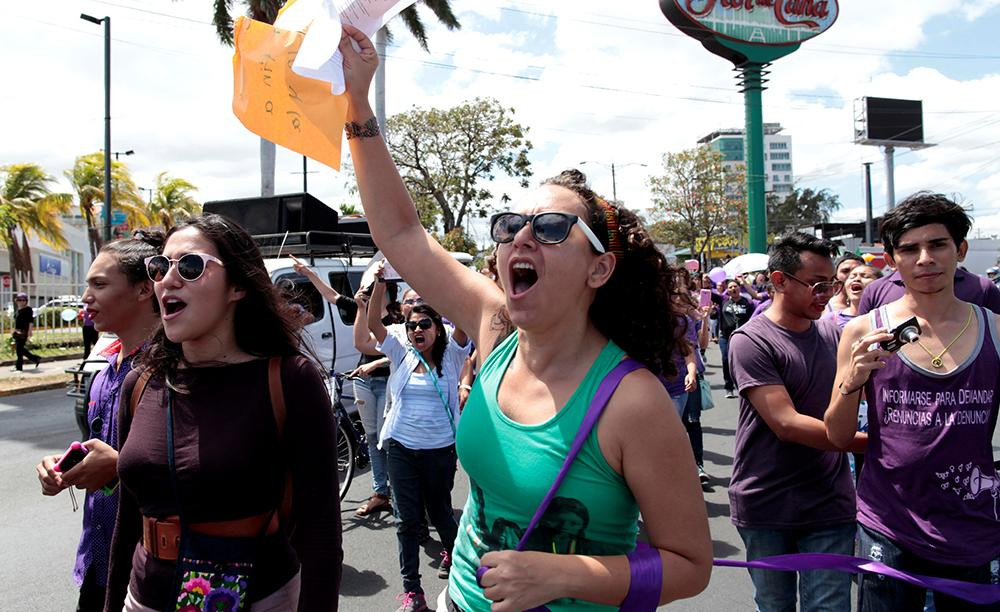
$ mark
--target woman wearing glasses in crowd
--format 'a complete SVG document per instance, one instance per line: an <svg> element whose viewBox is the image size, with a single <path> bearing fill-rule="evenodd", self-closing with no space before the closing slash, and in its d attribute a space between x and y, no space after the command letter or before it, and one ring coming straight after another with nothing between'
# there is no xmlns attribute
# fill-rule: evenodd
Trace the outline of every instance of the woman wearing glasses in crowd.
<svg viewBox="0 0 1000 612"><path fill-rule="evenodd" d="M444 551L438 574L438 578L447 578L451 567L451 557L458 526L454 518L451 497L457 463L455 448L455 434L459 416L459 378L471 346L465 333L458 328L449 336L440 315L431 307L422 303L409 304L402 334L398 328L389 330L375 313L380 312L385 295L385 283L377 282L373 291L368 318L369 328L378 342L377 349L388 357L393 366L388 385L391 407L378 437L379 446L386 452L388 471L397 519L397 536L403 584L403 607L424 600L419 571L419 544L424 510L439 534Z"/></svg>
<svg viewBox="0 0 1000 612"><path fill-rule="evenodd" d="M119 414L119 453L120 505L112 550L106 609L132 611L173 610L178 596L176 571L178 524L194 535L256 539L252 573L245 599L250 610L337 610L342 556L334 419L327 390L314 360L301 354L301 336L290 306L276 294L256 244L242 228L218 215L207 214L184 221L168 232L162 255L148 258L145 264L161 309L162 322L137 368L125 380ZM280 387L286 409L284 423L270 398ZM281 385L269 383L271 357L277 365ZM214 547L201 558L205 561L222 561ZM151 374L144 389L135 385L144 371ZM133 392L137 393L133 415L130 404Z"/></svg>
<svg viewBox="0 0 1000 612"><path fill-rule="evenodd" d="M89 268L82 300L87 313L97 331L114 333L118 338L99 355L108 361L107 366L96 374L91 385L87 413L88 435L84 445L89 451L80 464L60 475L53 468L60 455L45 457L36 468L44 495L55 495L70 486L87 490L83 513L83 525L73 573L80 588L77 612L95 612L104 608L108 571L108 561L118 504L117 468L118 446L117 409L122 384L141 348L159 324L159 312L153 291L153 284L147 276L144 259L158 253L163 241L163 233L138 231L133 239L116 240L105 244Z"/></svg>
<svg viewBox="0 0 1000 612"><path fill-rule="evenodd" d="M369 38L347 25L341 43L349 104L347 130L362 200L375 240L405 279L459 327L469 331L479 351L480 373L469 397L458 432L457 450L470 480L470 496L462 516L447 593L450 610L523 610L547 603L553 612L574 608L580 600L594 603L593 609L615 610L631 590L629 554L634 548L640 508L664 581L652 584L661 603L698 594L708 583L712 554L706 511L687 437L666 391L655 374L674 375L675 308L671 302L673 274L634 214L597 198L578 171L567 171L522 196L516 211L493 216L490 233L498 244L497 267L503 288L457 262L422 228L412 202L380 135L368 99L368 87L379 60ZM535 546L523 552L504 550L517 532L524 529L555 478L601 380L627 355L647 366L625 376L557 493L563 504L586 510L575 531L577 545L567 554L553 554L557 544L536 530ZM405 600L401 610L424 610L422 597Z"/></svg>

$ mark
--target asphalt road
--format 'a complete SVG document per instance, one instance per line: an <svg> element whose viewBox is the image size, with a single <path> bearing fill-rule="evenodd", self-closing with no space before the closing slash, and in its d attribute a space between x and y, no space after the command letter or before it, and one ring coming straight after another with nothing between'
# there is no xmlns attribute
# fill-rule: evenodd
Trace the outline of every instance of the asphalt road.
<svg viewBox="0 0 1000 612"><path fill-rule="evenodd" d="M3 595L1 610L65 611L75 608L77 589L72 578L75 548L80 532L81 513L73 513L67 492L53 498L41 496L33 468L43 454L58 453L79 435L72 417L72 403L60 389L0 398L0 591ZM395 533L391 516L359 519L352 512L370 493L370 474L367 470L357 476L342 505L345 553L340 608L346 612L393 611L397 604L394 599L400 589ZM703 414L706 469L714 479L705 496L716 558L743 558L744 551L738 534L729 521L727 488L731 471L737 402L723 398L720 367L709 365L708 376L715 391L716 408ZM670 610L753 610L752 586L745 570L717 567L707 590L696 598L667 605ZM445 584L435 576L441 548L433 539L422 551L423 584L431 604ZM468 481L460 469L452 499L457 511L463 506L468 492ZM713 344L709 352L709 364L719 364L718 350Z"/></svg>

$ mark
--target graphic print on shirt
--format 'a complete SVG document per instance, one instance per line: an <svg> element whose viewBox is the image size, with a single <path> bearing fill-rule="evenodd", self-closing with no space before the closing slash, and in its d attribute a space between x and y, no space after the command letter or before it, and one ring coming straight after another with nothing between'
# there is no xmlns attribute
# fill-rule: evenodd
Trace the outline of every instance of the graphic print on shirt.
<svg viewBox="0 0 1000 612"><path fill-rule="evenodd" d="M604 555L618 554L616 549L587 538L586 531L589 521L589 510L579 499L556 496L552 501L526 543L525 550L562 554ZM470 488L476 499L478 509L474 523L468 524L467 531L481 558L486 552L496 550L514 550L527 528L503 517L497 517L488 529L483 492L474 481L470 481Z"/></svg>
<svg viewBox="0 0 1000 612"><path fill-rule="evenodd" d="M994 388L945 390L935 392L883 387L879 391L884 407L882 422L883 426L895 425L917 429L965 426L982 426L991 423Z"/></svg>
<svg viewBox="0 0 1000 612"><path fill-rule="evenodd" d="M940 482L940 488L945 491L950 490L964 501L974 500L984 493L988 493L992 496L994 504L994 518L999 520L997 504L1000 493L1000 481L994 468L990 466L984 470L979 466L970 462L965 464L951 465L942 472L934 472Z"/></svg>

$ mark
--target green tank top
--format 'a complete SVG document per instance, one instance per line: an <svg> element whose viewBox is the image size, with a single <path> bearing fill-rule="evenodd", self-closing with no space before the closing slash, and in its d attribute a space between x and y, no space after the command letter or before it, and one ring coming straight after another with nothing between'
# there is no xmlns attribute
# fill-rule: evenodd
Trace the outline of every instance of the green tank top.
<svg viewBox="0 0 1000 612"><path fill-rule="evenodd" d="M499 345L486 360L468 399L457 433L456 446L461 463L470 478L470 493L459 526L448 590L456 605L467 612L487 611L491 607L474 578L482 555L489 551L514 549L534 513L554 481L601 381L624 357L624 351L609 340L566 405L548 421L535 425L518 424L502 414L497 402L498 388L517 349L516 332ZM638 506L624 479L610 467L599 448L596 426L573 464L554 499L531 536L525 549L561 554L622 555L634 549L637 533ZM563 598L548 605L552 612L567 610L614 610L618 608Z"/></svg>

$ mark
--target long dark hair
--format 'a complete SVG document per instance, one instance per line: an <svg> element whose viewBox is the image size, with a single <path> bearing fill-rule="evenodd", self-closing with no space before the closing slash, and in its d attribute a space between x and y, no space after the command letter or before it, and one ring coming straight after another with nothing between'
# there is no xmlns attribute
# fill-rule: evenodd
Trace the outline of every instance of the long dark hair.
<svg viewBox="0 0 1000 612"><path fill-rule="evenodd" d="M434 309L428 305L424 304L418 304L413 307L410 313L410 319L415 314L420 314L425 315L433 321L437 331L437 335L432 346L432 356L438 376L443 376L442 365L443 360L448 341L447 332L444 327L441 315Z"/></svg>
<svg viewBox="0 0 1000 612"><path fill-rule="evenodd" d="M270 278L257 245L245 230L234 222L215 214L205 214L184 220L167 232L166 239L181 230L191 227L195 228L214 245L223 263L227 281L245 290L245 296L236 303L234 318L235 339L240 349L248 354L261 357L302 355L301 329L297 324L294 310L287 300L282 298ZM165 375L168 381L172 379L180 363L184 360L181 345L167 339L161 323L142 359L142 366L151 369L154 375Z"/></svg>
<svg viewBox="0 0 1000 612"><path fill-rule="evenodd" d="M608 203L614 210L626 255L618 259L615 270L609 281L597 291L594 301L590 308L590 317L599 331L625 350L628 355L642 363L655 374L671 377L677 374L672 355L678 342L676 331L678 310L672 299L675 281L673 272L662 254L656 247L636 214L615 203ZM578 170L571 169L543 181L541 185L555 185L571 190L581 199L588 212L586 219L588 225L610 253L609 232L604 208L598 202L598 195L586 184L586 176Z"/></svg>
<svg viewBox="0 0 1000 612"><path fill-rule="evenodd" d="M165 241L163 233L155 230L138 230L133 233L133 237L113 241L103 244L98 254L106 254L112 257L117 261L118 269L126 278L129 284L133 286L150 280L146 270L145 259L159 254ZM153 313L159 313L159 304L155 296L151 300Z"/></svg>

